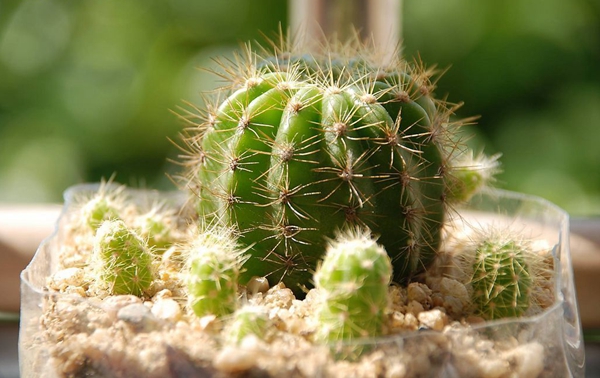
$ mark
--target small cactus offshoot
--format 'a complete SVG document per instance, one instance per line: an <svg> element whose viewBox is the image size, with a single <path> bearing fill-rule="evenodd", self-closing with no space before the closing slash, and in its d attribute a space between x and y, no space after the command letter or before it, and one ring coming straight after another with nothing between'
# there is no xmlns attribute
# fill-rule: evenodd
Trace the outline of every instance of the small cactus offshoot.
<svg viewBox="0 0 600 378"><path fill-rule="evenodd" d="M210 229L199 233L189 247L187 262L187 277L188 299L189 306L198 317L213 315L218 317L232 313L238 308L238 281L241 267L245 260L243 253L238 247L235 239L230 232L223 230Z"/></svg>
<svg viewBox="0 0 600 378"><path fill-rule="evenodd" d="M176 221L175 216L166 209L164 209L160 206L154 206L151 210L134 218L135 229L139 232L140 236L147 240L148 245L156 252L162 252L173 244L176 239L173 235Z"/></svg>
<svg viewBox="0 0 600 378"><path fill-rule="evenodd" d="M473 265L472 288L472 301L476 313L485 319L490 320L512 317L518 317L524 314L532 304L532 293L536 278L535 265L539 259L523 240L493 236L480 241L476 247Z"/></svg>
<svg viewBox="0 0 600 378"><path fill-rule="evenodd" d="M138 296L144 295L150 287L154 278L152 263L152 257L148 251L144 241L121 220L106 220L97 230L94 243L93 268L96 274L98 283L112 294L118 295L123 294L130 294Z"/></svg>
<svg viewBox="0 0 600 378"><path fill-rule="evenodd" d="M84 216L87 221L86 223L94 230L97 230L105 220L110 220L119 219L119 214L115 207L112 206L106 198L100 197L96 197L86 204L86 206L82 209L84 213Z"/></svg>
<svg viewBox="0 0 600 378"><path fill-rule="evenodd" d="M493 155L488 157L482 154L475 156L472 151L466 151L456 157L452 162L452 167L451 172L448 176L446 194L447 200L454 203L461 203L467 201L482 188L491 184L494 179L494 175L500 172L500 165L498 161L499 154Z"/></svg>
<svg viewBox="0 0 600 378"><path fill-rule="evenodd" d="M267 309L265 307L253 305L246 305L236 310L225 332L225 342L232 344L240 344L245 337L252 335L262 340L265 336L269 323L269 318Z"/></svg>
<svg viewBox="0 0 600 378"><path fill-rule="evenodd" d="M323 260L314 277L315 285L322 296L318 311L318 329L315 338L323 342L339 342L364 337L373 337L381 335L384 317L384 311L388 303L388 291L392 273L391 261L383 247L379 246L365 231L352 230L340 235L330 245Z"/></svg>
<svg viewBox="0 0 600 378"><path fill-rule="evenodd" d="M80 210L83 221L85 225L95 232L100 227L104 221L109 220L121 219L121 211L123 210L123 206L124 199L122 194L125 188L124 186L111 187L111 181L108 182L103 182L97 192L90 198L83 202Z"/></svg>

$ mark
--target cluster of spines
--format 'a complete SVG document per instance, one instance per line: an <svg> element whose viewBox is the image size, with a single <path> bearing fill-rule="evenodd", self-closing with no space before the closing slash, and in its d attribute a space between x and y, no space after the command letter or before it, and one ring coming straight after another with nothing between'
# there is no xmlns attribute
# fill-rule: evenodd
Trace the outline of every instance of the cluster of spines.
<svg viewBox="0 0 600 378"><path fill-rule="evenodd" d="M187 258L186 275L188 298L188 305L197 317L212 316L221 317L233 313L238 307L238 283L240 271L245 259L243 251L239 249L234 238L229 230L212 228L198 233L187 248Z"/></svg>
<svg viewBox="0 0 600 378"><path fill-rule="evenodd" d="M324 236L332 237L335 229L358 226L372 229L392 257L397 281L404 282L423 269L434 259L440 242L440 234L447 202L447 175L454 151L459 151L453 139L453 129L461 124L448 119L457 107L431 97L433 71L400 59L385 66L376 66L365 53L354 59L342 52L321 56L302 56L291 54L281 48L275 48L276 57L265 59L249 51L246 56L225 67L223 75L233 83L219 94L220 103L205 108L203 121L197 121L198 114L190 112L192 127L187 131L184 162L189 166L184 182L198 198L198 212L201 218L218 220L227 226L236 227L242 243L250 248L251 257L246 265L245 279L254 276L268 276L273 283L282 280L299 294L301 286L307 283L324 247Z"/></svg>
<svg viewBox="0 0 600 378"><path fill-rule="evenodd" d="M388 292L392 274L391 262L384 248L378 245L365 231L353 230L341 235L331 243L325 255L322 263L315 274L315 285L321 297L317 310L318 326L315 338L321 342L332 343L350 341L360 338L380 336L383 332L384 312L388 303Z"/></svg>
<svg viewBox="0 0 600 378"><path fill-rule="evenodd" d="M472 264L472 277L470 283L472 290L471 300L476 314L487 320L492 320L511 317L518 317L524 315L534 303L534 286L538 284L541 278L540 273L540 258L527 241L513 236L502 236L494 234L485 237L478 241L475 247Z"/></svg>
<svg viewBox="0 0 600 378"><path fill-rule="evenodd" d="M143 240L121 220L105 220L97 230L94 243L94 252L91 265L97 279L96 282L110 293L115 295L128 294L139 296L146 294L154 279L154 275L152 263L152 257Z"/></svg>

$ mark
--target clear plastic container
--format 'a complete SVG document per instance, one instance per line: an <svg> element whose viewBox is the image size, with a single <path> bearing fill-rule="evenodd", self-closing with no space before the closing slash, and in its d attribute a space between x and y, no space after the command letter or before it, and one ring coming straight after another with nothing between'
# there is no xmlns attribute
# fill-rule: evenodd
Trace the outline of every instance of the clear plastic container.
<svg viewBox="0 0 600 378"><path fill-rule="evenodd" d="M495 190L478 195L456 211L460 214L459 222L486 227L490 225L504 229L515 229L534 239L544 239L553 246L555 285L555 302L539 314L522 318L484 322L467 328L446 329L444 333L428 330L360 342L362 348L371 352L371 360L390 358L399 362L397 366L386 365L374 374L380 376L448 377L505 376L584 377L584 350L575 292L569 245L569 219L565 212L547 201L535 197ZM51 304L60 303L58 296L67 294L52 293L46 289L47 280L57 269L57 251L65 235L64 228L70 222L74 200L80 195L97 191L98 185L83 185L69 189L65 195L65 206L55 233L42 243L32 261L21 274L21 325L19 345L21 377L62 377L66 374L56 369L56 353L68 353L56 346L74 337L66 328L64 339L49 340L45 331L44 310ZM194 362L193 350L188 353L169 343L168 338L153 346L154 360L166 359L165 366L155 368L156 376L174 377L203 376L227 376L223 372L200 366ZM111 372L109 364L94 366L93 362L77 359L80 354L71 359L60 356L75 366L89 366L78 371L74 376L107 376L122 377L140 374L135 368L141 361L122 364L117 370ZM89 327L93 322L91 314L102 315L103 308L89 299L75 297L68 300L74 305L55 312L69 318L72 311L85 311L90 324L76 331L82 337L95 331ZM286 378L296 376L328 376L345 368L356 370L350 365L324 366L316 359L307 367L299 367L284 374ZM138 202L150 202L160 199L184 203L183 194L127 189L129 197ZM501 352L493 352L496 345L512 345ZM264 376L265 372L253 370L257 375ZM151 368L145 375L153 376ZM356 348L355 343L347 348ZM115 356L105 356L107 360Z"/></svg>

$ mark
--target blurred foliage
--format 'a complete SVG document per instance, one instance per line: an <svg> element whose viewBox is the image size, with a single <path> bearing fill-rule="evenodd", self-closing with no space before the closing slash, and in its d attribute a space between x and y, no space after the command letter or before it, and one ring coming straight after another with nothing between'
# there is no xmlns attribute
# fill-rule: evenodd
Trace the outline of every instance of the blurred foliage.
<svg viewBox="0 0 600 378"><path fill-rule="evenodd" d="M578 215L600 215L600 0L508 0L493 2L470 0L405 0L404 15L405 52L407 56L419 54L425 62L436 62L440 68L450 68L438 83L437 95L448 95L449 101L466 103L457 113L463 117L479 114L476 145L485 144L487 153L502 152L503 174L499 176L498 186L544 197Z"/></svg>
<svg viewBox="0 0 600 378"><path fill-rule="evenodd" d="M168 139L176 139L182 124L172 112L186 100L200 102L200 91L215 87L215 77L196 68L214 65L212 57L229 54L245 40L262 39L261 34L273 35L281 24L287 26L287 5L285 0L152 1L134 0L1 0L0 5L0 202L59 201L62 191L71 184L108 178L115 172L117 181L131 185L165 189L174 188L164 173L178 169L166 160L178 154ZM485 146L486 153L503 152L503 172L498 186L543 196L577 214L600 214L600 0L505 0L497 3L474 0L404 0L404 54L448 70L438 82L437 94L453 102L465 101L457 116L481 115L472 143Z"/></svg>
<svg viewBox="0 0 600 378"><path fill-rule="evenodd" d="M268 33L277 29L281 20L285 21L287 9L281 0L246 1L229 0L201 1L84 0L80 1L38 0L1 0L0 5L0 201L59 201L65 187L84 181L96 182L115 173L117 181L132 185L165 189L173 187L164 173L176 168L165 160L177 153L167 138L176 139L182 125L173 113L184 99L194 101L201 90L215 85L213 77L196 69L210 63L210 56L231 52L243 41L261 38L261 31Z"/></svg>

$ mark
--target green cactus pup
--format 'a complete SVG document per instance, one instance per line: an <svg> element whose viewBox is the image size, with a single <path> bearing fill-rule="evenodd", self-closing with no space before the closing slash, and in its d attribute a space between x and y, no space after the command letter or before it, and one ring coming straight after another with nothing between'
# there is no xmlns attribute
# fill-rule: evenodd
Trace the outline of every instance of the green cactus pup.
<svg viewBox="0 0 600 378"><path fill-rule="evenodd" d="M269 323L269 316L266 307L247 304L235 311L225 332L225 342L231 344L240 344L246 336L253 335L262 340L264 339Z"/></svg>
<svg viewBox="0 0 600 378"><path fill-rule="evenodd" d="M447 182L446 197L447 201L454 203L462 203L467 201L482 188L491 184L494 180L494 175L500 172L499 164L498 160L500 156L499 154L488 156L481 154L474 156L473 151L468 150L464 152L453 159L451 172L447 178Z"/></svg>
<svg viewBox="0 0 600 378"><path fill-rule="evenodd" d="M163 252L177 241L174 231L176 220L175 215L163 206L157 206L152 207L149 211L134 218L135 228L143 239L147 240L148 245L155 251L159 253Z"/></svg>
<svg viewBox="0 0 600 378"><path fill-rule="evenodd" d="M230 78L231 84L218 93L214 103L203 110L203 121L192 125L185 134L188 170L184 180L197 202L197 211L201 219L237 229L240 244L248 248L250 257L241 278L242 284L254 276L267 277L272 285L282 281L299 296L310 283L311 275L326 248L326 237L333 238L336 230L358 226L371 229L390 256L394 265L395 282L406 282L433 262L439 248L441 230L446 212L445 177L452 166L453 151L458 151L453 134L460 123L448 121L456 108L433 98L432 71L398 58L386 66L376 64L363 46L354 51L346 45L339 50L309 57L275 47L275 57L262 57L249 50L246 58L240 56L233 65L224 67L224 76Z"/></svg>
<svg viewBox="0 0 600 378"><path fill-rule="evenodd" d="M154 276L152 264L152 258L143 240L133 231L127 227L122 220L106 220L97 230L94 243L93 268L96 272L98 282L112 294L118 295L123 294L130 294L142 297L148 290L153 282Z"/></svg>
<svg viewBox="0 0 600 378"><path fill-rule="evenodd" d="M508 237L502 237L493 235L479 242L476 247L473 265L473 273L471 282L472 288L472 302L476 313L487 320L491 320L512 317L518 317L524 314L532 305L533 297L532 292L536 279L536 265L539 258L529 247L527 243L521 240Z"/></svg>
<svg viewBox="0 0 600 378"><path fill-rule="evenodd" d="M384 311L388 303L388 293L392 272L392 267L390 259L383 247L379 246L365 231L352 230L340 235L331 243L321 264L314 277L315 285L322 295L322 300L317 311L319 324L315 339L325 342L337 342L351 340L363 337L373 337L381 335L384 317Z"/></svg>
<svg viewBox="0 0 600 378"><path fill-rule="evenodd" d="M95 232L102 224L105 220L111 220L120 219L124 201L123 194L122 194L125 188L124 186L112 187L110 181L107 183L103 182L97 192L90 198L83 202L81 209L82 218L85 225Z"/></svg>
<svg viewBox="0 0 600 378"><path fill-rule="evenodd" d="M217 230L213 228L199 233L189 247L187 262L187 277L188 299L189 306L198 317L213 315L218 317L232 313L238 308L238 282L240 270L245 260L243 253L239 248L231 233L225 230Z"/></svg>

